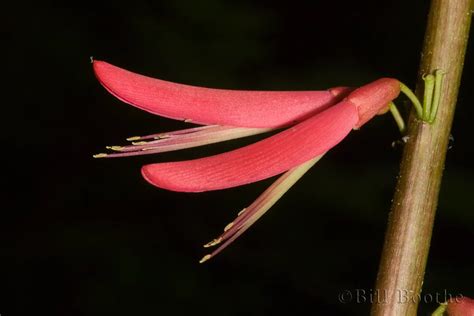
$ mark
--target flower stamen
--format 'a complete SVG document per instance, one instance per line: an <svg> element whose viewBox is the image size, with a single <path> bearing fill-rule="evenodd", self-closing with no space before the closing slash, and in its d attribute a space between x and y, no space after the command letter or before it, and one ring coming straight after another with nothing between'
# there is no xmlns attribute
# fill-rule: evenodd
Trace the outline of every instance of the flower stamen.
<svg viewBox="0 0 474 316"><path fill-rule="evenodd" d="M206 248L217 245L224 241L222 245L210 254L207 255L201 259L200 263L205 262L219 253L249 228L275 204L316 162L320 160L323 154L288 171L281 176L248 207L243 209L235 220L226 226L222 235L203 246Z"/></svg>
<svg viewBox="0 0 474 316"><path fill-rule="evenodd" d="M273 130L270 128L250 128L223 126L211 125L213 126L205 126L170 132L143 136L134 136L133 139L139 141L133 141L131 145L121 146L107 146L106 148L116 152L108 154L105 153L94 155L93 158L109 158L133 156L166 152L201 146L214 143L255 135ZM153 139L150 141L144 141L149 139Z"/></svg>

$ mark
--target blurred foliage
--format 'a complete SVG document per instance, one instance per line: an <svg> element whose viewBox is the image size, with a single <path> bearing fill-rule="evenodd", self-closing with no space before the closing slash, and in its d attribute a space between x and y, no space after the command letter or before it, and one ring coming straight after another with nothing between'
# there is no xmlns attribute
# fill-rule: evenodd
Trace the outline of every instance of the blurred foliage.
<svg viewBox="0 0 474 316"><path fill-rule="evenodd" d="M91 155L107 144L119 144L128 136L182 128L183 123L155 117L127 106L112 97L96 82L89 64L89 55L141 73L183 83L234 89L317 89L341 85L358 85L381 76L397 77L411 86L415 80L428 2L399 1L325 2L226 1L140 0L107 3L67 2L15 3L4 20L8 28L5 65L7 70L8 88L1 135L6 153L6 184L1 224L2 266L1 285L7 293L0 298L0 313L7 315L29 315L43 311L51 315L185 315L202 312L208 315L367 315L370 304L341 304L337 297L343 290L371 289L374 283L392 194L402 148L390 144L400 138L390 116L378 118L337 146L282 199L258 224L227 250L205 266L196 262L205 253L200 246L219 233L240 209L250 203L272 180L228 190L198 194L180 194L156 189L143 182L138 171L143 163L203 156L247 144L256 138L182 152L120 160L91 160ZM424 288L425 293L443 292L474 296L473 255L469 247L474 237L474 205L471 195L474 191L472 131L474 67L470 43L453 132L454 139L448 157ZM435 309L435 303L421 305L421 316Z"/></svg>

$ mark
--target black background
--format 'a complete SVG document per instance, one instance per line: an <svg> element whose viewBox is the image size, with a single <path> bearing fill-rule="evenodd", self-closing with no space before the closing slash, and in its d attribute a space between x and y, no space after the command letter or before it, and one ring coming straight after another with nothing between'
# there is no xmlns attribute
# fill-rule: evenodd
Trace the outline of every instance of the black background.
<svg viewBox="0 0 474 316"><path fill-rule="evenodd" d="M127 136L184 128L190 125L150 115L124 104L107 93L94 78L89 60L91 56L143 74L183 83L221 88L269 90L314 90L343 85L357 86L383 76L395 77L413 87L416 77L428 6L428 1L249 1L119 0L112 3L68 2L17 3L3 11L6 28L6 57L2 62L5 80L1 138L5 188L2 192L1 244L0 315L186 315L191 314L224 315L367 315L371 304L354 300L343 305L338 298L341 292L371 291L375 278L402 148L390 145L401 138L390 116L378 117L333 149L247 233L219 256L202 266L197 261L206 253L200 246L217 235L228 222L270 184L271 180L223 191L194 194L175 193L153 188L140 177L139 169L144 163L187 159L217 153L252 142L254 138L162 155L112 160L95 160L90 157L107 145L121 144ZM424 287L424 302L439 293L474 295L472 242L474 234L472 119L474 110L472 40L469 47L447 161ZM422 302L420 315L426 315L438 305Z"/></svg>

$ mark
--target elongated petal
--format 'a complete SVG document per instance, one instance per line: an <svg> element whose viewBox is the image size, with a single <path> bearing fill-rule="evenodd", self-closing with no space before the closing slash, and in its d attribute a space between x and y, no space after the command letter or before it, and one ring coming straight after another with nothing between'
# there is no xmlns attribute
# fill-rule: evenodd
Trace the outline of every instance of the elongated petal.
<svg viewBox="0 0 474 316"><path fill-rule="evenodd" d="M130 138L138 141L126 146L108 146L107 148L117 152L109 154L103 153L94 155L95 158L110 158L134 156L167 152L201 146L210 144L254 135L270 131L273 129L233 127L211 125L165 133L150 135L141 137L139 136ZM154 139L150 141L144 141L149 139Z"/></svg>
<svg viewBox="0 0 474 316"><path fill-rule="evenodd" d="M93 65L94 71L101 84L111 93L121 100L127 103L154 114L174 119L191 121L200 124L264 128L276 128L290 125L303 120L325 109L341 100L352 89L340 87L324 91L243 91L203 88L169 82L140 75L117 67L102 61L94 60Z"/></svg>
<svg viewBox="0 0 474 316"><path fill-rule="evenodd" d="M351 130L358 121L358 113L356 108L350 101L342 101L336 105L282 132L251 145L218 155L188 161L161 163L146 165L142 168L142 174L147 181L156 186L170 190L188 192L197 192L227 188L254 182L279 174L314 158L326 152L342 140Z"/></svg>
<svg viewBox="0 0 474 316"><path fill-rule="evenodd" d="M291 169L282 175L267 189L248 207L244 209L232 223L227 226L222 235L211 242L205 245L206 248L220 244L222 244L210 254L203 257L201 263L215 256L235 240L249 228L275 204L301 177L317 162L321 159L322 155Z"/></svg>

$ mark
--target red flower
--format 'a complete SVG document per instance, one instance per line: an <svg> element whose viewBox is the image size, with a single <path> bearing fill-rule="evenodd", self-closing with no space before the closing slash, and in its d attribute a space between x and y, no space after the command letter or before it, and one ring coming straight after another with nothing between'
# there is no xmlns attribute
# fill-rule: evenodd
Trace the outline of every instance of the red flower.
<svg viewBox="0 0 474 316"><path fill-rule="evenodd" d="M193 160L145 165L142 169L142 174L147 181L160 188L184 192L198 192L228 188L254 182L285 173L250 206L240 213L236 220L227 226L224 233L205 247L212 246L224 241L223 245L210 255L205 256L201 262L215 255L247 229L262 215L313 165L329 150L343 140L352 129L358 129L376 115L387 112L390 103L400 92L400 83L397 79L383 78L354 90L342 87L321 91L245 91L210 89L172 83L139 75L100 61L94 61L93 66L97 77L103 86L122 101L157 115L208 125L180 131L132 138L141 141L130 146L113 146L108 148L119 152L112 154L100 154L95 157L115 157L177 150L265 132L277 128L288 127L279 133L255 143L226 153ZM153 141L142 142L149 139Z"/></svg>

